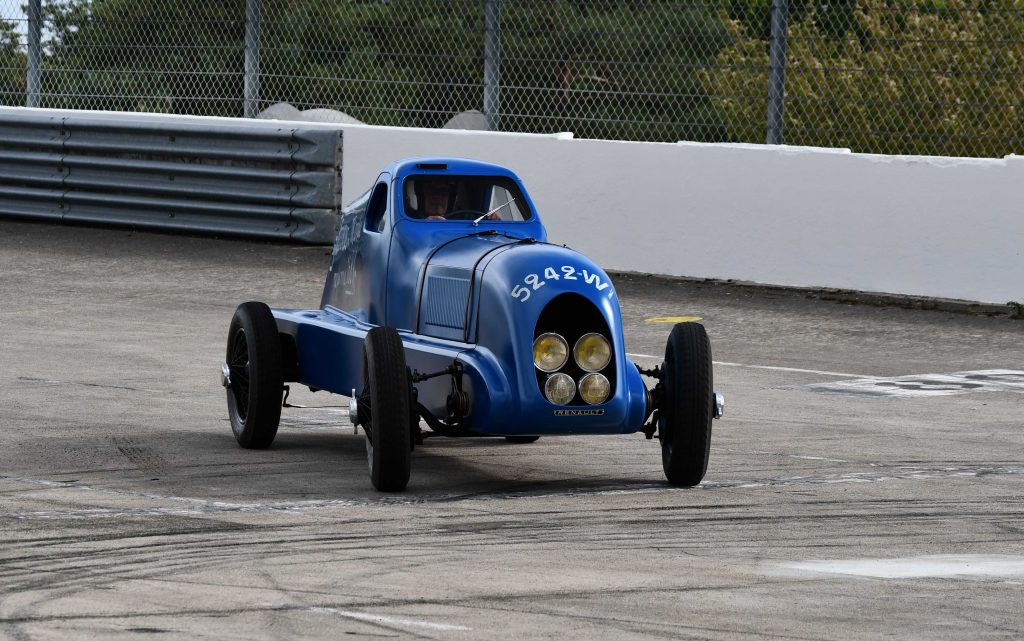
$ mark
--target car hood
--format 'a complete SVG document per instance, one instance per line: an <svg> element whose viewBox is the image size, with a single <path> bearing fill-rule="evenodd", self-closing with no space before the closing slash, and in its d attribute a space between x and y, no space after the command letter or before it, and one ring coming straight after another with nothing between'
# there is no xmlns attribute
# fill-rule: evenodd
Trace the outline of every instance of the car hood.
<svg viewBox="0 0 1024 641"><path fill-rule="evenodd" d="M516 247L535 243L534 239L517 237L494 233L480 233L450 239L434 248L425 259L418 290L417 332L429 336L467 342L472 340L472 319L476 316L472 301L478 299L478 292L488 265L499 255Z"/></svg>

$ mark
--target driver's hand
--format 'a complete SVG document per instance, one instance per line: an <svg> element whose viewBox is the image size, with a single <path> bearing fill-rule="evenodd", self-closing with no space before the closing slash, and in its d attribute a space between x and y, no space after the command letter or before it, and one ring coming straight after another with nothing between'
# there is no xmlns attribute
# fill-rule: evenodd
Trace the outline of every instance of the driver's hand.
<svg viewBox="0 0 1024 641"><path fill-rule="evenodd" d="M439 215L431 215L426 218L428 220L439 220L443 221L447 219L443 216Z"/></svg>
<svg viewBox="0 0 1024 641"><path fill-rule="evenodd" d="M488 220L495 221L501 220L500 216L496 213L492 213L488 215L486 219Z"/></svg>

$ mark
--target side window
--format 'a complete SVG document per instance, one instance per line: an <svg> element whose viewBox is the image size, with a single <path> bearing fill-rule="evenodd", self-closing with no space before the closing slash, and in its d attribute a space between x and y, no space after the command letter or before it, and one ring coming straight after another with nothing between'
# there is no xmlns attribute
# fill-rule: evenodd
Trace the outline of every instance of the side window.
<svg viewBox="0 0 1024 641"><path fill-rule="evenodd" d="M381 182L376 185L371 195L367 208L365 223L365 229L378 232L384 229L385 219L384 215L387 207L387 194L388 192L387 183Z"/></svg>

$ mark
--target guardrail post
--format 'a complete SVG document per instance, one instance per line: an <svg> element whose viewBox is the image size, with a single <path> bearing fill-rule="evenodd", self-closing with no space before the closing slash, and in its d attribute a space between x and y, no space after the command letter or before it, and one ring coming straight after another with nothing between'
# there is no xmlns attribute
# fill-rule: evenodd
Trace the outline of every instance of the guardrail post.
<svg viewBox="0 0 1024 641"><path fill-rule="evenodd" d="M501 52L500 31L500 0L485 0L484 65L483 110L487 124L488 130L495 131L499 128L500 95L500 56Z"/></svg>
<svg viewBox="0 0 1024 641"><path fill-rule="evenodd" d="M26 107L38 107L41 85L41 56L42 0L28 0L27 7L28 24L27 29L27 66Z"/></svg>
<svg viewBox="0 0 1024 641"><path fill-rule="evenodd" d="M244 96L243 115L247 118L255 118L257 113L260 94L260 0L246 0L245 7L245 42L244 65Z"/></svg>
<svg viewBox="0 0 1024 641"><path fill-rule="evenodd" d="M767 139L766 143L771 145L783 143L783 114L785 98L785 76L788 20L788 0L772 0L771 13L770 74L768 93Z"/></svg>

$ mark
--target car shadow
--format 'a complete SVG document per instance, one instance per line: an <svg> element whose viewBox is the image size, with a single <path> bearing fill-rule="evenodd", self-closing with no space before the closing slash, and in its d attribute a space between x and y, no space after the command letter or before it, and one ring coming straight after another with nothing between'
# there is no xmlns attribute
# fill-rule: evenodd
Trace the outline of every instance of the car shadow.
<svg viewBox="0 0 1024 641"><path fill-rule="evenodd" d="M588 461L587 448L579 448L585 439L560 437L543 438L531 444L513 444L502 438L429 438L413 452L410 483L400 495L377 492L369 482L364 434L333 428L303 429L282 429L268 450L247 450L239 447L229 431L193 433L184 446L176 434L155 435L154 449L176 451L191 463L179 471L175 457L169 460L161 482L173 486L175 493L201 497L215 484L216 498L267 502L305 500L402 500L417 502L502 498L540 494L592 494L596 492L665 487L662 478L650 474L623 478L621 462L606 466ZM620 455L629 460L628 451Z"/></svg>

